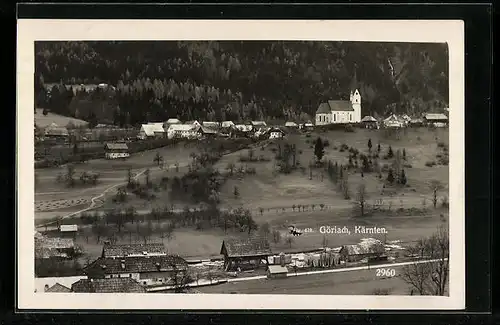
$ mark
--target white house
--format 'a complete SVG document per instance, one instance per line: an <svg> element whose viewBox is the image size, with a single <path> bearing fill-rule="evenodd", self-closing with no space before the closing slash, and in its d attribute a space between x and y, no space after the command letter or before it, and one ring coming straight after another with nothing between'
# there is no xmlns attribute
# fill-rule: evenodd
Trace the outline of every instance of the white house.
<svg viewBox="0 0 500 325"><path fill-rule="evenodd" d="M271 128L265 132L269 135L269 139L273 139L282 138L285 136L285 132L282 130L278 128L273 128L275 127Z"/></svg>
<svg viewBox="0 0 500 325"><path fill-rule="evenodd" d="M296 123L292 121L289 121L285 123L285 127L296 127L294 128L298 127L297 123Z"/></svg>
<svg viewBox="0 0 500 325"><path fill-rule="evenodd" d="M389 128L400 128L404 127L406 123L404 119L401 118L394 114L392 114L383 121L384 127Z"/></svg>
<svg viewBox="0 0 500 325"><path fill-rule="evenodd" d="M197 137L198 135L198 127L194 126L190 124L174 124L169 126L167 130L167 135L168 139L179 138L185 138L192 139Z"/></svg>
<svg viewBox="0 0 500 325"><path fill-rule="evenodd" d="M152 124L143 124L139 132L139 138L144 139L150 137L161 137L164 135L165 131L162 123L156 123Z"/></svg>
<svg viewBox="0 0 500 325"><path fill-rule="evenodd" d="M221 123L221 127L224 128L231 128L235 127L235 124L231 121L224 121Z"/></svg>
<svg viewBox="0 0 500 325"><path fill-rule="evenodd" d="M126 143L106 143L105 146L105 158L107 159L111 159L126 158L130 157L129 149Z"/></svg>
<svg viewBox="0 0 500 325"><path fill-rule="evenodd" d="M445 114L441 113L429 113L425 114L424 119L429 125L432 125L436 127L445 127L448 123L448 118Z"/></svg>
<svg viewBox="0 0 500 325"><path fill-rule="evenodd" d="M242 132L251 132L253 129L253 125L239 124L238 124L234 126L236 127L235 128Z"/></svg>

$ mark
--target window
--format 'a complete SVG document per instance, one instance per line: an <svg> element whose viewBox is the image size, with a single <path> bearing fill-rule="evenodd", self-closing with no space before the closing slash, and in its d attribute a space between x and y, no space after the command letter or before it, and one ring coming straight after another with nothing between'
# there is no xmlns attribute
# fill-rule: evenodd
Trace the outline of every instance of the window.
<svg viewBox="0 0 500 325"><path fill-rule="evenodd" d="M352 114L349 114L349 120L352 121Z"/></svg>
<svg viewBox="0 0 500 325"><path fill-rule="evenodd" d="M132 276L132 274L129 274L129 278L133 277Z"/></svg>
<svg viewBox="0 0 500 325"><path fill-rule="evenodd" d="M336 119L336 113L334 113L333 116L333 120L335 123Z"/></svg>

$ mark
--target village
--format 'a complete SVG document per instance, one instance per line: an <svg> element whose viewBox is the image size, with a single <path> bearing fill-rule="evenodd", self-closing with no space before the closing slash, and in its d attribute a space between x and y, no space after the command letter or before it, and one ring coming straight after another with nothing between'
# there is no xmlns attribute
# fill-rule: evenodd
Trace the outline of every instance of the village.
<svg viewBox="0 0 500 325"><path fill-rule="evenodd" d="M75 261L84 254L75 239L80 236L82 225L68 223L59 216L54 220L37 225L35 236L35 260L39 270L43 269L43 277L37 278L37 290L48 292L203 292L204 287L221 285L236 280L250 280L284 278L329 270L349 269L361 266L369 268L390 263L406 263L423 259L410 254L401 240L389 240L382 238L359 237L357 243L344 244L337 247L328 247L328 237L323 235L321 247L304 249L271 249L272 236L290 237L286 230L279 235L273 232L261 232L243 237L225 237L220 243L220 257L198 258L194 259L181 256L164 245L163 240L156 242L146 239L141 243L117 244L114 238L103 240L98 258L92 261L87 260L80 272L64 272L51 261ZM157 142L160 146L175 145L184 141L200 143L217 140L250 139L255 147L262 146L264 142L285 140L289 137L310 137L312 133L321 134L333 129L342 132L353 132L352 128L372 132L383 132L393 130L443 128L448 126L447 109L441 113L430 113L415 117L394 114L378 119L371 116L360 117L359 93L356 89L351 95L351 101L329 101L321 104L317 112L315 121L289 121L281 125L269 125L264 121L254 121L239 124L232 121L181 121L175 117L163 122L150 122L141 125L140 130L120 129L107 125L98 125L90 130L85 124L65 127L52 123L43 128L35 125L37 147L46 149L36 152L37 162L48 161L44 154L57 148L68 151L55 158L52 166L62 165L80 160L82 153L91 152L85 160L96 159L115 160L125 162L142 151L131 152L130 148L139 143ZM49 205L45 207L39 205L38 211L63 211L72 205ZM157 162L164 169L164 157L157 157ZM79 213L69 213L69 220L73 220ZM359 230L366 226L354 226ZM288 241L291 248L293 239ZM304 238L308 233L300 233ZM77 160L70 159L79 155Z"/></svg>

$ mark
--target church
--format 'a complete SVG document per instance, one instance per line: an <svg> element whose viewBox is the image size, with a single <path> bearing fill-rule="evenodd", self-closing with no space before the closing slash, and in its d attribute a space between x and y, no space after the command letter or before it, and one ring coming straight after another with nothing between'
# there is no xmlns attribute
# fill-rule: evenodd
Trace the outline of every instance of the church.
<svg viewBox="0 0 500 325"><path fill-rule="evenodd" d="M359 90L357 89L356 72L350 87L350 100L329 100L320 104L318 109L316 112L316 125L338 124L349 123L361 123L361 96Z"/></svg>

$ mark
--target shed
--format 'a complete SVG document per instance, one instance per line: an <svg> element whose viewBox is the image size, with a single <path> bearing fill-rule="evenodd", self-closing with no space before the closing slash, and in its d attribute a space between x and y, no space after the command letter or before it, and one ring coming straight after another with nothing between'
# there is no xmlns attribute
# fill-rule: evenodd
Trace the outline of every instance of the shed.
<svg viewBox="0 0 500 325"><path fill-rule="evenodd" d="M126 158L130 156L129 149L127 144L123 142L119 143L106 143L105 146L105 158L108 159Z"/></svg>
<svg viewBox="0 0 500 325"><path fill-rule="evenodd" d="M286 278L288 273L288 269L284 266L278 265L269 265L268 268L267 273L267 277L275 279L276 278Z"/></svg>
<svg viewBox="0 0 500 325"><path fill-rule="evenodd" d="M360 260L366 258L371 259L378 258L385 255L385 248L382 242L378 240L371 239L367 239L356 245L344 245L339 252L343 260L351 262Z"/></svg>
<svg viewBox="0 0 500 325"><path fill-rule="evenodd" d="M244 264L251 264L255 267L259 267L263 259L267 262L267 257L272 254L269 242L266 237L256 236L252 236L248 238L227 238L222 243L220 254L224 255L224 266L226 271L239 267Z"/></svg>
<svg viewBox="0 0 500 325"><path fill-rule="evenodd" d="M60 225L59 227L59 231L63 233L76 233L78 230L78 226L76 224L72 224L70 225Z"/></svg>

